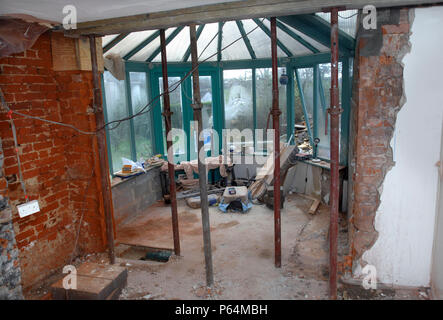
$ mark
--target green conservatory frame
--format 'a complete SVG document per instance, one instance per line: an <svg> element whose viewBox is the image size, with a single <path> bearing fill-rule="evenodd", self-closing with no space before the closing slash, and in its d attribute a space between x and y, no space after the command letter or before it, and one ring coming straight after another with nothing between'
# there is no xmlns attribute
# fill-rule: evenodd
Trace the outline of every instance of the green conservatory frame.
<svg viewBox="0 0 443 320"><path fill-rule="evenodd" d="M279 28L310 50L312 54L294 57L290 51L278 40L278 46L287 56L278 59L278 67L285 67L289 80L286 91L287 97L287 130L286 135L288 139L293 136L295 127L295 83L299 92L304 118L308 120L308 113L304 94L299 80L298 70L302 68L313 68L313 126L306 120L308 134L312 145L320 127L317 117L319 111L326 113L328 108L317 65L330 63L331 55L327 52L322 53L279 21ZM221 35L223 23L219 23L219 29L217 61L202 62L199 67L200 76L211 76L213 128L219 135L219 152L223 143L222 131L225 127L223 75L223 70L244 69L250 69L252 73L252 100L254 129L256 129L257 117L256 68L272 68L271 59L257 59L246 35L241 21L235 21L250 55L251 60L221 61ZM342 76L341 105L343 111L341 119L340 150L340 161L341 165L347 166L348 142L349 138L350 104L352 87L351 70L353 59L354 39L341 31L340 36L340 56L339 60L342 64ZM126 69L125 90L128 115L132 116L132 109L130 79L130 72L141 72L146 73L148 96L148 101L160 94L159 79L162 75L160 63L151 61L160 53L160 47L156 48L145 62L127 61L135 54L159 36L158 30L124 56ZM278 18L283 22L294 27L313 38L323 45L330 45L330 29L329 24L319 17L312 15L303 15ZM154 135L153 154L165 154L162 127L163 119L161 113L160 100L156 100L154 109L150 112L152 131ZM172 77L176 76L183 77L191 70L191 63L187 61L190 55L190 48L187 49L181 62L168 62L168 76ZM190 102L182 98L183 129L187 134L187 160L189 160L191 147L190 122L193 118ZM130 120L130 140L132 160L136 161L136 147L133 120ZM182 84L182 88L187 96L192 97L192 90L191 77L187 77ZM128 35L124 34L118 36L102 48L105 53ZM107 137L108 153L111 173L115 172L117 168L112 168L112 155L110 147L109 134L107 130ZM181 31L183 27L177 27L166 39L167 44ZM253 20L269 37L271 32L258 19ZM105 113L105 121L108 122L105 94L102 94ZM206 25L201 25L196 29L198 38ZM104 82L102 76L102 87L104 91ZM292 138L291 144L295 143Z"/></svg>

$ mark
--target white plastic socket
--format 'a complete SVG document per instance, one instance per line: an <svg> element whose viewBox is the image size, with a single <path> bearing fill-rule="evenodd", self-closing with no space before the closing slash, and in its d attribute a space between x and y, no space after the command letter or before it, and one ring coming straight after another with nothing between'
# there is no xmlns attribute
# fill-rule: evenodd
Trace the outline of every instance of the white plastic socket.
<svg viewBox="0 0 443 320"><path fill-rule="evenodd" d="M39 205L37 200L33 200L28 202L17 206L18 211L20 218L22 218L33 214L40 211Z"/></svg>

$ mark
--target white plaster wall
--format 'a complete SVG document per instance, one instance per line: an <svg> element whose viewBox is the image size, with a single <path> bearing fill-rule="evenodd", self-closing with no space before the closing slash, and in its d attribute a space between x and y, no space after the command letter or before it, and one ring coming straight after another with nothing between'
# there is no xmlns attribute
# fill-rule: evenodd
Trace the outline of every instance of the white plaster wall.
<svg viewBox="0 0 443 320"><path fill-rule="evenodd" d="M363 255L363 259L377 268L378 281L390 284L412 286L429 286L430 277L436 208L438 177L436 163L439 159L440 153L443 107L443 7L415 9L415 18L412 26L411 51L403 60L405 66L404 71L406 103L398 113L394 136L391 142L395 165L387 174L382 188L381 203L376 215L375 226L380 235L374 246Z"/></svg>

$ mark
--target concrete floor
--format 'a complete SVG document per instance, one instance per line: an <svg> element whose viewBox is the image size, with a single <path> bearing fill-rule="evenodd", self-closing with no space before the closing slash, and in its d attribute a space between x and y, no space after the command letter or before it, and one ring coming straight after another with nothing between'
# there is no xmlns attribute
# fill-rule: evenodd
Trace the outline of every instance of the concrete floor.
<svg viewBox="0 0 443 320"><path fill-rule="evenodd" d="M273 211L262 205L255 205L247 214L231 213L223 213L215 207L210 208L211 231L214 269L216 288L209 296L205 289L205 270L200 209L191 209L181 200L178 207L181 243L181 257L173 257L168 263L142 262L125 260L129 268L128 289L122 294L121 299L147 298L164 299L191 299L206 298L229 299L327 299L328 261L328 249L327 236L329 220L328 208L322 205L313 217L307 213L312 201L296 194L288 196L282 214L282 267L278 269L274 267L274 232ZM173 248L170 212L170 208L159 202L147 210L146 214L139 215L117 229L117 242L159 248ZM346 239L346 233L341 237Z"/></svg>
<svg viewBox="0 0 443 320"><path fill-rule="evenodd" d="M205 288L205 270L200 209L191 209L181 200L178 205L181 245L181 257L172 256L167 263L137 260L129 255L124 258L116 258L118 263L128 268L128 284L120 296L120 300L133 299L313 299L328 299L328 243L329 207L321 205L314 216L307 214L312 201L295 194L288 196L282 213L282 268L274 268L274 232L273 211L264 206L256 205L246 214L232 213L223 213L215 207L209 208L210 215L215 287L211 292ZM129 247L121 243L161 248L173 248L170 206L165 205L160 201L126 223L117 227L117 241L116 254L120 256ZM428 293L424 289L415 288L408 290L365 290L359 286L345 286L339 283L339 299L428 299ZM345 216L341 216L339 231L339 255L346 253L346 245L347 233ZM47 294L47 286L62 274L50 278L26 296L31 299L37 299ZM100 253L78 259L77 264L87 261L107 263L107 253Z"/></svg>
<svg viewBox="0 0 443 320"><path fill-rule="evenodd" d="M327 236L327 208L321 207L316 216L310 216L307 212L312 201L292 194L288 199L282 212L282 268L278 269L274 267L274 234L273 211L262 205L255 205L247 214L231 213L223 213L214 206L209 209L210 214L213 260L216 289L211 298L227 299L327 299L327 284L322 273L327 272L327 263L326 244L323 238ZM128 288L120 298L129 299L146 296L154 298L175 299L194 299L209 297L204 289L205 277L205 270L200 209L190 209L182 200L178 205L181 245L181 257L174 257L167 263L129 262ZM170 207L160 202L147 210L146 214L140 215L117 229L117 242L163 248L173 248L172 239ZM300 248L301 241L313 221L318 228L311 236L309 248ZM319 271L317 276L308 276L300 272L300 268L307 270L306 274L311 274L313 270ZM296 263L301 257L303 264Z"/></svg>

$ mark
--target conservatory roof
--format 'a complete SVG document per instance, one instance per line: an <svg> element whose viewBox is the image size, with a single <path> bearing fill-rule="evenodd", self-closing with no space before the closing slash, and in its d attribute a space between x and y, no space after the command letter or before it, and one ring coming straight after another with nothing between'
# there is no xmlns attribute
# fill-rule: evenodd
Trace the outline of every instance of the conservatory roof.
<svg viewBox="0 0 443 320"><path fill-rule="evenodd" d="M258 19L259 18L217 23L202 24L197 26L198 52L200 61L225 61L255 59L267 59L271 57L270 33L270 20L266 18ZM282 17L277 19L278 57L294 57L312 54L330 52L330 30L329 13L320 13L315 15L302 15ZM159 29L103 36L103 51L104 55L117 54L125 60L134 61L161 62ZM175 28L166 29L167 57L168 62L190 62L190 34L188 26L180 26ZM340 39L340 50L351 52L354 48L354 38L356 30L357 10L341 11L339 17Z"/></svg>

